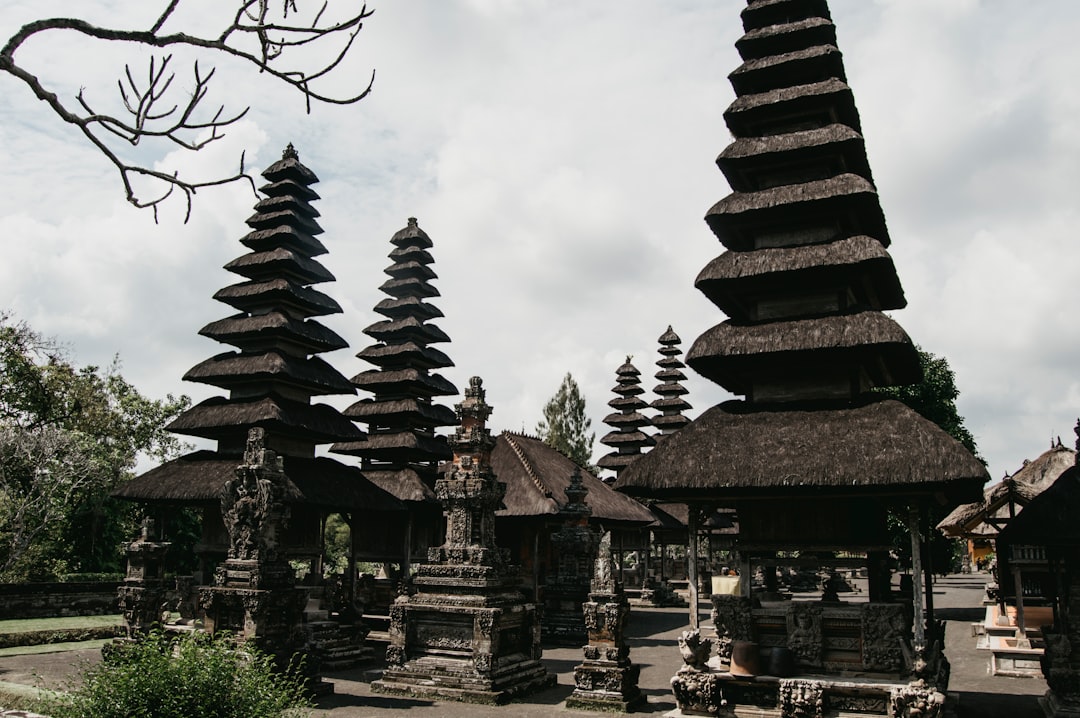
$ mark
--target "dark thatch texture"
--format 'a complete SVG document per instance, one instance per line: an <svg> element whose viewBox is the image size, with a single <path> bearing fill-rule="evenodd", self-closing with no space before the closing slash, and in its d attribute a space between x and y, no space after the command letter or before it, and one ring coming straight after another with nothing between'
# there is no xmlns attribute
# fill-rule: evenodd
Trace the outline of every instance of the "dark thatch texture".
<svg viewBox="0 0 1080 718"><path fill-rule="evenodd" d="M287 343L306 348L315 353L335 350L347 347L348 343L336 333L315 320L302 321L289 316L281 311L273 311L254 315L240 314L208 324L199 331L201 335L242 348L271 345L280 339Z"/></svg>
<svg viewBox="0 0 1080 718"><path fill-rule="evenodd" d="M866 178L848 173L827 179L776 187L755 192L738 192L730 194L712 207L705 218L715 235L727 249L739 251L756 249L756 236L777 227L790 226L814 226L826 221L829 227L836 227L836 238L859 235L869 235L879 240L883 246L889 246L890 240L875 188ZM797 243L809 244L812 240Z"/></svg>
<svg viewBox="0 0 1080 718"><path fill-rule="evenodd" d="M747 394L751 377L776 380L793 379L797 376L828 376L841 369L847 371L860 366L874 386L889 386L916 383L921 379L921 368L916 351L909 338L900 326L880 312L868 311L854 314L819 317L744 326L726 322L706 331L694 343L687 355L687 363L698 372L736 394Z"/></svg>
<svg viewBox="0 0 1080 718"><path fill-rule="evenodd" d="M862 495L873 493L906 495L942 492L955 501L977 500L988 477L984 466L947 433L903 404L893 400L872 400L845 408L819 408L749 411L743 402L729 402L710 409L621 472L616 488L634 496L673 500L737 500L807 494Z"/></svg>
<svg viewBox="0 0 1080 718"><path fill-rule="evenodd" d="M495 512L498 517L540 517L556 515L567 503L566 488L577 465L570 459L537 438L504 431L497 439L491 457L491 464L497 479L508 486L503 500L505 508ZM614 491L588 471L581 468L582 483L588 490L585 501L592 508L592 520L630 526L645 526L656 520L648 510L636 501Z"/></svg>
<svg viewBox="0 0 1080 718"><path fill-rule="evenodd" d="M724 113L724 119L732 134L739 137L768 134L779 115L794 119L802 116L813 117L817 116L828 117L829 121L819 124L841 123L861 132L861 125L850 87L840 80L831 79L825 81L742 96L736 99ZM790 122L793 126L800 123Z"/></svg>
<svg viewBox="0 0 1080 718"><path fill-rule="evenodd" d="M412 342L407 342L403 344L378 344L367 347L358 353L357 357L381 367L395 367L406 365L420 369L433 369L450 367L454 366L452 360L444 353L432 347L422 346Z"/></svg>
<svg viewBox="0 0 1080 718"><path fill-rule="evenodd" d="M250 279L257 279L270 276L280 276L291 280L299 284L313 284L334 281L335 277L317 261L302 256L286 248L281 247L271 250L246 254L224 265L225 269Z"/></svg>
<svg viewBox="0 0 1080 718"><path fill-rule="evenodd" d="M403 507L396 499L369 481L360 470L324 457L312 458L283 456L285 474L289 481L289 498L291 502L317 506L332 510L362 510L375 512L402 511ZM112 496L137 501L186 504L218 502L225 482L235 477L236 468L243 460L240 456L226 457L211 451L199 451L175 459L150 470L117 489Z"/></svg>
<svg viewBox="0 0 1080 718"><path fill-rule="evenodd" d="M695 280L695 286L732 319L746 319L752 306L745 303L747 298L767 294L784 296L819 287L835 287L850 293L855 303L881 310L899 309L906 306L906 300L891 257L877 240L867 236L857 236L830 243L765 249L745 252L725 252L706 265Z"/></svg>
<svg viewBox="0 0 1080 718"><path fill-rule="evenodd" d="M283 278L277 278L261 281L251 281L225 287L214 294L212 297L241 311L264 309L271 306L275 308L286 306L299 310L307 316L320 316L342 312L341 306L335 300L322 292L295 284Z"/></svg>
<svg viewBox="0 0 1080 718"><path fill-rule="evenodd" d="M203 383L227 389L255 383L265 386L267 382L277 382L301 388L309 395L346 394L356 394L355 388L344 376L318 356L303 358L276 351L268 351L260 354L245 354L230 352L217 355L196 365L184 375L183 380Z"/></svg>
<svg viewBox="0 0 1080 718"><path fill-rule="evenodd" d="M817 45L836 45L836 35L834 23L824 18L813 17L797 21L769 25L746 32L735 44L740 56L746 60L789 52Z"/></svg>
<svg viewBox="0 0 1080 718"><path fill-rule="evenodd" d="M285 247L307 257L321 256L329 251L318 239L309 234L288 226L280 226L275 228L257 230L250 232L241 239L241 243L255 251L263 251L281 247Z"/></svg>
<svg viewBox="0 0 1080 718"><path fill-rule="evenodd" d="M305 215L309 217L317 217L321 214L310 203L308 198L298 194L283 192L258 201L254 208L260 212L270 212L286 210L291 210Z"/></svg>
<svg viewBox="0 0 1080 718"><path fill-rule="evenodd" d="M190 408L166 427L171 432L212 439L218 439L245 433L252 427L261 427L276 434L299 440L321 443L362 439L363 433L334 408L323 404L309 404L273 396L250 400L229 400L223 397L212 397Z"/></svg>
<svg viewBox="0 0 1080 718"><path fill-rule="evenodd" d="M1033 545L1054 548L1080 549L1080 467L1074 466L1063 472L1053 484L1030 502L998 535L999 556L1008 554L1000 548L1004 545Z"/></svg>
<svg viewBox="0 0 1080 718"><path fill-rule="evenodd" d="M831 124L824 127L756 137L737 138L717 157L716 163L735 192L749 192L770 187L809 181L843 173L852 173L871 180L872 176L862 136L849 127L838 124Z"/></svg>
<svg viewBox="0 0 1080 718"><path fill-rule="evenodd" d="M403 298L389 298L381 300L374 308L377 313L391 318L408 317L414 317L421 320L428 320L443 317L443 312L433 305L427 303L416 297L405 297Z"/></svg>
<svg viewBox="0 0 1080 718"><path fill-rule="evenodd" d="M271 197L286 196L290 195L301 198L309 202L315 200L320 199L320 195L308 186L291 178L284 178L279 181L275 181L264 184L258 188L261 193Z"/></svg>
<svg viewBox="0 0 1080 718"><path fill-rule="evenodd" d="M841 54L836 47L829 45L819 45L787 53L748 60L728 76L737 95L757 93L798 84L807 84L833 78L846 81Z"/></svg>
<svg viewBox="0 0 1080 718"><path fill-rule="evenodd" d="M749 0L747 7L740 11L744 29L748 31L782 23L814 17L819 17L825 19L831 19L828 5L826 0Z"/></svg>
<svg viewBox="0 0 1080 718"><path fill-rule="evenodd" d="M422 503L437 502L437 498L433 491L416 471L410 468L387 470L365 470L364 475L367 479L384 491L402 502Z"/></svg>
<svg viewBox="0 0 1080 718"><path fill-rule="evenodd" d="M1013 475L987 488L982 501L960 505L936 526L946 535L958 537L994 537L999 531L987 520L996 520L999 524L1009 521L1010 504L1017 508L1025 506L1055 481L1066 470L1076 464L1076 452L1058 443L1032 461L1025 461L1023 467Z"/></svg>

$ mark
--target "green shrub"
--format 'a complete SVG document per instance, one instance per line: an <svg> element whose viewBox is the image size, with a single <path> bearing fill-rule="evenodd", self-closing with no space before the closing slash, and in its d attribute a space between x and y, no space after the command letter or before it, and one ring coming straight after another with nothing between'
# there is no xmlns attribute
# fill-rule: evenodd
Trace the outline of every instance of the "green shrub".
<svg viewBox="0 0 1080 718"><path fill-rule="evenodd" d="M275 670L272 658L246 647L238 647L229 636L210 637L204 634L190 634L175 640L155 631L136 643L118 644L105 654L104 661L83 672L82 683L70 692L44 701L34 709L54 718L273 718L309 715L310 702L306 697L300 672L293 670L283 673Z"/></svg>

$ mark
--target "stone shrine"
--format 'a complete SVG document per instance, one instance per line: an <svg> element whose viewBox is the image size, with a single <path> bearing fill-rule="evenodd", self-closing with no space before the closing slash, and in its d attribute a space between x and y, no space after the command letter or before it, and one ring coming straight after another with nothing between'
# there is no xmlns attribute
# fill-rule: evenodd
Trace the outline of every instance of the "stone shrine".
<svg viewBox="0 0 1080 718"><path fill-rule="evenodd" d="M163 610L166 603L166 587L164 579L165 558L171 543L161 541L156 530L156 524L152 518L146 517L143 521L139 539L120 546L127 556L127 569L125 578L118 590L118 607L124 618L126 633L129 639L161 623Z"/></svg>
<svg viewBox="0 0 1080 718"><path fill-rule="evenodd" d="M495 442L485 424L490 411L480 377L472 377L462 402L455 406L460 423L449 443L455 452L452 467L436 481L435 491L447 515L447 538L443 546L429 549L428 563L418 566L414 580L415 594L399 596L391 607L390 643L387 649L387 668L382 678L371 684L375 693L439 697L465 701L496 704L553 685L556 678L541 665L540 628L537 606L527 603L517 586L520 580L505 551L495 545L494 514L506 490L490 468L490 454Z"/></svg>
<svg viewBox="0 0 1080 718"><path fill-rule="evenodd" d="M264 429L251 429L243 462L236 470L235 478L227 482L222 490L221 507L229 538L228 559L215 571L214 586L200 588L200 604L204 612L204 628L212 634L223 630L233 632L238 640L251 642L261 650L274 656L281 665L287 665L294 653L304 648L305 640L302 628L303 612L306 602L306 591L296 587L293 570L279 544L287 525L290 513L287 504L288 485L280 458L264 445Z"/></svg>
<svg viewBox="0 0 1080 718"><path fill-rule="evenodd" d="M542 638L546 642L564 645L581 645L589 639L582 612L582 605L589 597L593 564L596 558L599 538L596 532L589 527L588 520L592 510L585 500L588 490L583 484L580 468L575 467L570 484L566 489L567 503L557 514L564 520L563 526L550 537L556 564L555 573L549 576L544 589L544 616L542 624Z"/></svg>
<svg viewBox="0 0 1080 718"><path fill-rule="evenodd" d="M588 600L582 606L585 625L588 631L588 643L583 649L585 660L574 669L575 690L566 700L566 708L575 709L628 712L644 704L646 699L638 687L640 667L631 663L625 629L630 607L621 582L617 580L611 553L611 535L607 532L602 539L595 565Z"/></svg>

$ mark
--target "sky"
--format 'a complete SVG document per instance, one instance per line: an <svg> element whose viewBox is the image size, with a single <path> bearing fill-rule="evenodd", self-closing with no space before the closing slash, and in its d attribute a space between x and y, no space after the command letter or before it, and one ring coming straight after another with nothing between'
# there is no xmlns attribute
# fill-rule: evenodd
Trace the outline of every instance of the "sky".
<svg viewBox="0 0 1080 718"><path fill-rule="evenodd" d="M251 110L225 137L197 154L142 145L138 155L159 168L210 176L233 172L243 151L249 168L263 170L291 143L320 179L318 209L329 254L319 258L338 280L322 286L345 310L323 321L350 342L351 348L323 356L348 377L371 367L353 356L372 342L362 331L375 320L392 235L414 215L434 242L437 300L454 367L442 373L461 389L474 374L485 380L494 428L532 432L567 371L580 383L598 440L619 365L631 354L651 401L659 337L671 324L688 350L697 336L726 317L692 287L696 274L723 249L702 220L707 209L731 191L713 161L731 140L721 114L735 97L725 77L738 66L739 0L371 0L372 14L333 81L341 95L364 86L375 70L373 93L355 105L306 108L299 95L233 61L220 61L208 101ZM1080 250L1076 229L1080 215L1080 83L1080 4L1072 0L831 0L832 13L893 243L890 247L909 305L891 314L921 348L948 359L960 390L958 405L994 480L1014 472L1060 437L1070 447L1080 407ZM186 393L197 401L220 391L180 380L190 367L226 348L196 334L203 325L233 312L210 296L240 279L220 267L248 250L239 244L256 198L242 185L199 191L188 223L181 202L169 201L158 218L125 202L117 173L75 129L62 123L18 81L0 73L0 307L66 345L80 364L106 364L119 355L124 376L149 397ZM141 74L147 53L121 43L99 44L55 32L32 39L15 57L69 100L82 88L94 108L116 106L116 81L128 61ZM117 27L148 28L165 0L79 0L80 18ZM70 0L8 0L0 6L0 38L36 18L71 15ZM169 30L213 28L221 0L182 0ZM730 396L687 369L691 417ZM190 87L189 57L177 54L177 87ZM596 442L594 460L608 451ZM353 399L328 399L343 408Z"/></svg>

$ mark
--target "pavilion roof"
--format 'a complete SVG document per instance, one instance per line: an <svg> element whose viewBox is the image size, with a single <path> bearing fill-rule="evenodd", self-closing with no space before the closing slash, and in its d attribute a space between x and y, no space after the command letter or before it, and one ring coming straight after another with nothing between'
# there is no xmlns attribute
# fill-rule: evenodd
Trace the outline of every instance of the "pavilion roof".
<svg viewBox="0 0 1080 718"><path fill-rule="evenodd" d="M497 479L508 486L503 501L505 508L495 514L500 517L512 516L529 517L556 515L567 503L566 488L575 469L580 469L584 487L588 489L585 501L591 508L593 521L610 522L645 526L653 522L654 518L647 508L625 495L616 492L590 472L538 438L505 431L497 437L491 456L491 465Z"/></svg>

